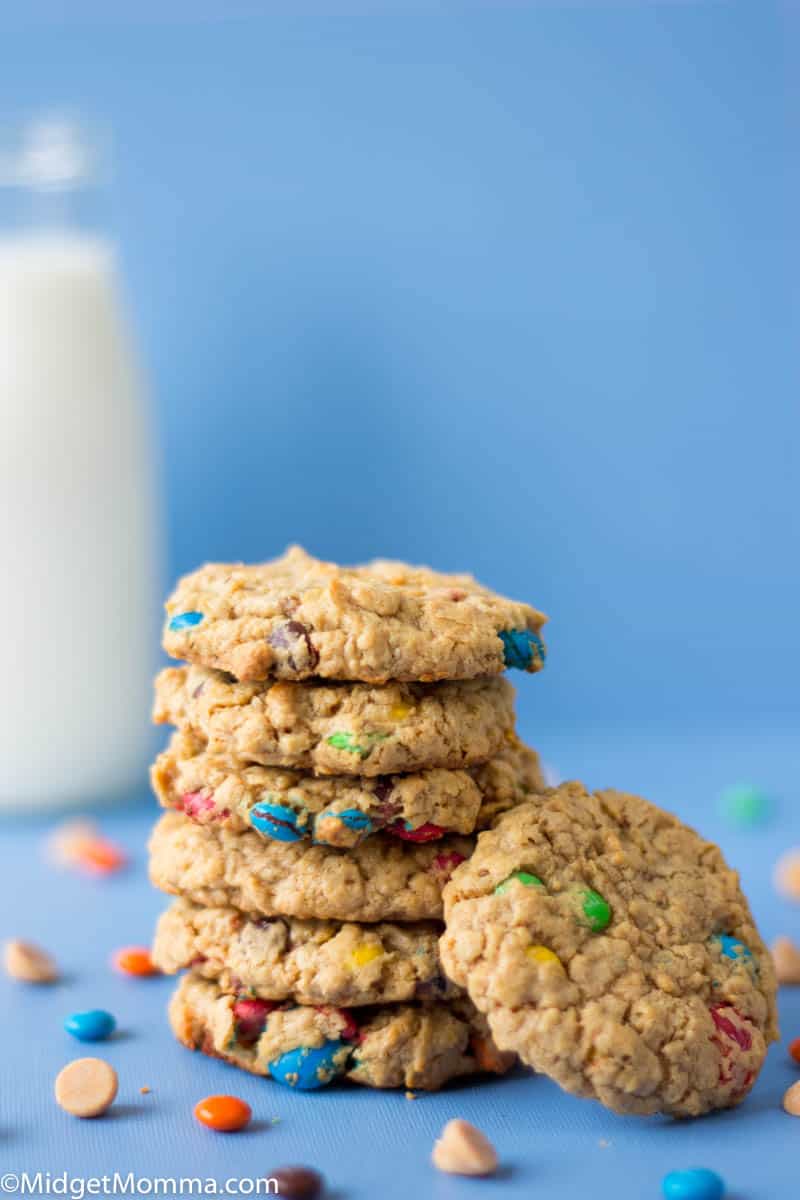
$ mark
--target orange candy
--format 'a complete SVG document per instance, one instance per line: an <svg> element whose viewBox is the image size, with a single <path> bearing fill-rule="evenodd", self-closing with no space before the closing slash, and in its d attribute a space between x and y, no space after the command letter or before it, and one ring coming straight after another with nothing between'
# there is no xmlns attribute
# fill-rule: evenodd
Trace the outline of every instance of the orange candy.
<svg viewBox="0 0 800 1200"><path fill-rule="evenodd" d="M114 953L113 962L116 969L125 974L142 977L151 976L159 973L152 960L149 950L144 947L125 947Z"/></svg>
<svg viewBox="0 0 800 1200"><path fill-rule="evenodd" d="M75 851L76 863L100 874L110 874L126 865L126 856L118 847L102 838L85 840Z"/></svg>
<svg viewBox="0 0 800 1200"><path fill-rule="evenodd" d="M194 1109L194 1115L199 1122L210 1128L218 1131L229 1132L241 1130L249 1123L252 1114L250 1106L242 1100L234 1096L228 1095L217 1095L208 1097L198 1102Z"/></svg>
<svg viewBox="0 0 800 1200"><path fill-rule="evenodd" d="M800 1036L791 1042L789 1046L789 1053L793 1060L800 1066Z"/></svg>

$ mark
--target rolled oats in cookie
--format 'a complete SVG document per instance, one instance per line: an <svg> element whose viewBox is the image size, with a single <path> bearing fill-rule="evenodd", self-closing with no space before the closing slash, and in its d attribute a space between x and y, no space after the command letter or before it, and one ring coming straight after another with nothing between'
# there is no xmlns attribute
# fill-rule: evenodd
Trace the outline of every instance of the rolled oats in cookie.
<svg viewBox="0 0 800 1200"><path fill-rule="evenodd" d="M346 1007L415 1001L425 1003L452 998L459 990L443 974L438 955L439 923L394 924L388 923L361 924L277 917L250 919L231 907L200 907L179 899L161 916L156 930L153 957L158 967L169 975L190 967L197 976L215 982L223 993L246 995L255 999L289 1001L304 1005L333 1004Z"/></svg>
<svg viewBox="0 0 800 1200"><path fill-rule="evenodd" d="M438 683L389 683L384 685L308 682L241 683L222 672L198 666L165 668L156 679L155 722L173 724L197 733L206 741L209 754L237 765L252 763L313 771L319 775L377 776L434 767L461 768L482 763L500 751L514 725L513 687L500 676Z"/></svg>
<svg viewBox="0 0 800 1200"><path fill-rule="evenodd" d="M163 647L172 657L229 672L240 681L320 678L368 682L458 680L500 674L508 667L536 672L544 665L545 649L539 633L547 618L533 607L498 596L467 575L447 575L402 563L378 560L362 567L346 568L312 558L299 547L292 547L280 558L262 565L210 564L183 578L168 601Z"/></svg>
<svg viewBox="0 0 800 1200"><path fill-rule="evenodd" d="M445 970L485 1014L498 1047L518 1052L523 1060L574 1094L594 1098L621 1113L695 1115L738 1104L748 1093L776 1036L775 977L771 958L758 933L735 871L728 868L719 849L669 814L639 798L614 791L588 792L580 783L566 783L504 814L491 831L481 834L472 857L455 872L445 891L446 931L439 946Z"/></svg>
<svg viewBox="0 0 800 1200"><path fill-rule="evenodd" d="M410 842L438 841L447 833L467 834L489 825L498 812L523 799L539 778L537 754L520 743L506 744L497 759L470 772L434 768L410 774L376 777L318 776L281 768L246 765L237 767L208 753L204 742L191 733L176 733L151 770L152 785L162 806L180 811L197 823L220 825L233 832L253 831L265 839L289 843L306 839L344 849L353 847L379 831Z"/></svg>
<svg viewBox="0 0 800 1200"><path fill-rule="evenodd" d="M203 905L230 905L256 917L281 915L293 917L365 922L439 920L442 912L441 890L454 869L469 855L473 842L469 837L449 836L428 844L412 845L380 834L346 852L304 840L291 843L266 841L254 832L233 833L216 825L200 825L178 812L167 812L156 825L150 841L150 877L156 887Z"/></svg>
<svg viewBox="0 0 800 1200"><path fill-rule="evenodd" d="M470 1044L475 1033L485 1037L485 1024L465 998L449 1007L441 1003L432 1006L396 1005L350 1011L336 1006L262 1005L258 1014L250 1013L242 1021L240 1000L221 992L217 985L190 974L183 978L170 1003L170 1022L177 1039L186 1046L220 1058L251 1073L267 1076L297 1090L316 1090L341 1077L375 1088L411 1088L434 1091L450 1079L482 1071Z"/></svg>

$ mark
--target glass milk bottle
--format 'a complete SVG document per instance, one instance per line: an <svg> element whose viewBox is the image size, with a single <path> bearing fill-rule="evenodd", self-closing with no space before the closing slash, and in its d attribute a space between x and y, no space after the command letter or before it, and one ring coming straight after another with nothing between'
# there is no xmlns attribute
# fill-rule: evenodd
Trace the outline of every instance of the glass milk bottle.
<svg viewBox="0 0 800 1200"><path fill-rule="evenodd" d="M144 784L149 747L149 698L157 626L158 556L155 541L151 456L141 379L120 292L113 241L86 218L97 185L97 154L74 123L56 120L28 125L13 138L0 134L0 606L0 810L85 806L125 796Z"/></svg>

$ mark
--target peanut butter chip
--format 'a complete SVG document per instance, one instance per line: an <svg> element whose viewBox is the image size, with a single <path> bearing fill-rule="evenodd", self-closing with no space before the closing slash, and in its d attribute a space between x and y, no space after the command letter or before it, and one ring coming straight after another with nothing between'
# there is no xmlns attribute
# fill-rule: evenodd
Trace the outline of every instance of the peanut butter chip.
<svg viewBox="0 0 800 1200"><path fill-rule="evenodd" d="M54 960L45 951L33 944L19 940L12 940L5 944L4 959L5 968L9 976L20 981L32 983L52 983L58 978L59 972Z"/></svg>
<svg viewBox="0 0 800 1200"><path fill-rule="evenodd" d="M781 936L776 938L771 947L772 956L778 983L784 985L800 985L800 950L789 937Z"/></svg>
<svg viewBox="0 0 800 1200"><path fill-rule="evenodd" d="M785 1093L783 1099L783 1106L786 1112L793 1116L800 1116L800 1080L790 1087Z"/></svg>
<svg viewBox="0 0 800 1200"><path fill-rule="evenodd" d="M435 1142L432 1157L433 1164L440 1170L449 1173L472 1176L483 1176L491 1174L496 1170L498 1163L497 1155L493 1146L482 1132L463 1119L453 1119L446 1124L439 1139Z"/></svg>
<svg viewBox="0 0 800 1200"><path fill-rule="evenodd" d="M117 1095L118 1083L116 1072L108 1063L101 1059L88 1057L72 1061L62 1069L55 1081L55 1099L64 1110L77 1117L88 1118L101 1115L110 1107Z"/></svg>

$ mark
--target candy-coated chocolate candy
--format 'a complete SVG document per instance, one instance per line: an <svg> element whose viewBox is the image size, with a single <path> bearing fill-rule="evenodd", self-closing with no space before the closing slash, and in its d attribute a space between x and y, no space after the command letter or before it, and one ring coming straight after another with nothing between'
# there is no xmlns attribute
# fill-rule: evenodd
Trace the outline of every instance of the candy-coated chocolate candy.
<svg viewBox="0 0 800 1200"><path fill-rule="evenodd" d="M238 1097L227 1095L214 1095L199 1101L194 1108L194 1115L199 1122L212 1129L224 1132L238 1131L245 1127L250 1121L252 1113L249 1105Z"/></svg>
<svg viewBox="0 0 800 1200"><path fill-rule="evenodd" d="M96 1041L103 1040L111 1036L116 1027L116 1021L112 1014L104 1010L96 1009L73 1013L64 1022L65 1030L80 1041Z"/></svg>
<svg viewBox="0 0 800 1200"><path fill-rule="evenodd" d="M763 823L769 818L772 806L771 797L756 787L743 782L724 789L720 798L720 805L722 812L731 822L741 826L755 826Z"/></svg>
<svg viewBox="0 0 800 1200"><path fill-rule="evenodd" d="M320 1047L298 1047L285 1053L268 1064L270 1074L277 1082L302 1090L312 1090L325 1086L345 1070L350 1047L343 1040L330 1040Z"/></svg>
<svg viewBox="0 0 800 1200"><path fill-rule="evenodd" d="M305 835L300 826L300 816L296 811L285 805L262 801L255 804L249 813L249 820L252 826L260 833L274 840L285 842L294 842L299 840Z"/></svg>
<svg viewBox="0 0 800 1200"><path fill-rule="evenodd" d="M673 1171L666 1175L662 1182L662 1190L665 1200L723 1200L725 1188L722 1178L715 1172L706 1168L693 1168L691 1169Z"/></svg>
<svg viewBox="0 0 800 1200"><path fill-rule="evenodd" d="M382 957L385 952L379 945L365 943L357 946L350 956L349 960L353 967L358 968L365 966L376 959Z"/></svg>
<svg viewBox="0 0 800 1200"><path fill-rule="evenodd" d="M113 964L121 973L135 976L144 977L158 974L158 970L154 964L148 948L131 946L120 949L113 955Z"/></svg>
<svg viewBox="0 0 800 1200"><path fill-rule="evenodd" d="M569 890L569 894L575 909L577 919L579 923L586 926L593 932L601 932L610 924L612 914L610 906L604 898L594 890L583 885L576 885Z"/></svg>
<svg viewBox="0 0 800 1200"><path fill-rule="evenodd" d="M796 1038L788 1045L789 1053L793 1060L800 1066L800 1038Z"/></svg>
<svg viewBox="0 0 800 1200"><path fill-rule="evenodd" d="M441 838L445 832L444 828L432 823L426 823L416 828L408 828L404 822L399 821L387 827L387 832L403 840L415 843L424 843Z"/></svg>
<svg viewBox="0 0 800 1200"><path fill-rule="evenodd" d="M168 624L168 629L173 632L179 631L197 626L203 619L203 614L198 611L188 611L183 613L177 614L171 618Z"/></svg>
<svg viewBox="0 0 800 1200"><path fill-rule="evenodd" d="M388 735L376 732L361 734L361 740L357 740L355 735L349 731L339 731L326 738L326 743L334 748L358 755L362 759L368 757L377 742L384 740Z"/></svg>
<svg viewBox="0 0 800 1200"><path fill-rule="evenodd" d="M539 889L544 889L545 885L539 877L529 872L523 870L519 870L512 873L503 880L494 890L494 894L501 895L507 892L512 883L517 882L527 887L533 887Z"/></svg>
<svg viewBox="0 0 800 1200"><path fill-rule="evenodd" d="M730 935L724 934L719 934L714 936L714 940L720 947L723 956L733 960L746 961L752 962L753 958L751 950L743 943L738 939Z"/></svg>
<svg viewBox="0 0 800 1200"><path fill-rule="evenodd" d="M193 820L200 820L204 814L211 812L214 808L214 797L212 792L201 790L184 793L180 801L182 811Z"/></svg>
<svg viewBox="0 0 800 1200"><path fill-rule="evenodd" d="M76 846L74 862L78 865L98 874L109 874L120 869L126 865L127 858L124 852L110 841L98 836L94 838L87 839Z"/></svg>
<svg viewBox="0 0 800 1200"><path fill-rule="evenodd" d="M396 721L400 721L404 720L414 711L412 706L402 703L396 703L390 708L389 715L391 720Z"/></svg>
<svg viewBox="0 0 800 1200"><path fill-rule="evenodd" d="M539 666L543 666L546 658L545 648L541 638L531 630L521 630L502 631L499 635L503 643L504 651L504 662L507 667L523 670L532 670Z"/></svg>
<svg viewBox="0 0 800 1200"><path fill-rule="evenodd" d="M367 832L371 831L373 827L373 823L369 815L357 808L350 808L342 811L336 814L341 822L348 828L357 832Z"/></svg>
<svg viewBox="0 0 800 1200"><path fill-rule="evenodd" d="M323 1187L323 1177L316 1171L310 1168L299 1166L289 1166L276 1169L269 1172L268 1178L277 1182L277 1194L287 1200L316 1200L321 1196Z"/></svg>
<svg viewBox="0 0 800 1200"><path fill-rule="evenodd" d="M455 850L450 852L438 855L433 859L432 868L433 873L443 882L447 882L455 869L465 861L465 856Z"/></svg>
<svg viewBox="0 0 800 1200"><path fill-rule="evenodd" d="M254 998L244 998L236 999L233 1008L233 1013L236 1023L236 1036L242 1042L251 1044L258 1040L265 1028L268 1015L277 1007L276 1003Z"/></svg>
<svg viewBox="0 0 800 1200"><path fill-rule="evenodd" d="M562 968L561 961L554 951L542 945L531 945L526 950L526 955L534 962L542 965L555 964Z"/></svg>

